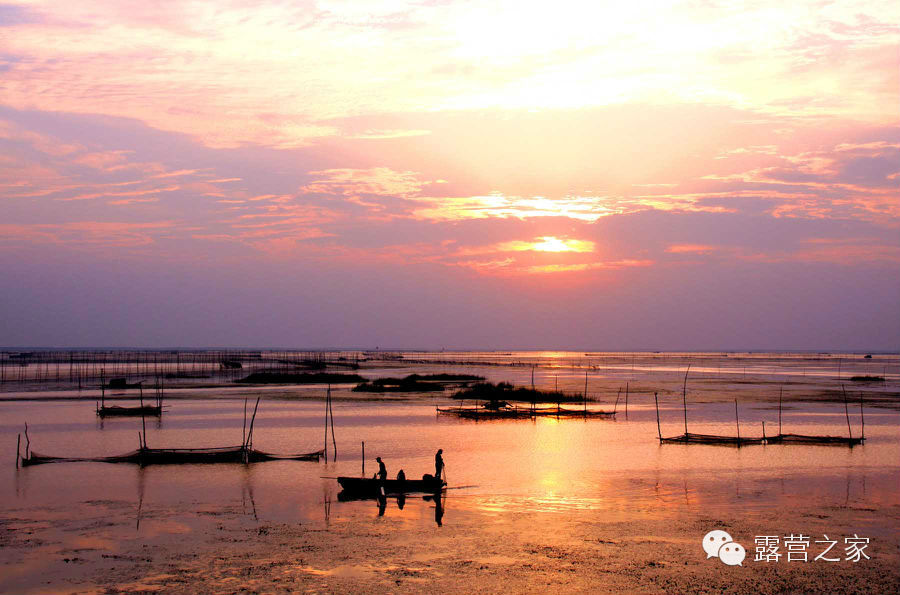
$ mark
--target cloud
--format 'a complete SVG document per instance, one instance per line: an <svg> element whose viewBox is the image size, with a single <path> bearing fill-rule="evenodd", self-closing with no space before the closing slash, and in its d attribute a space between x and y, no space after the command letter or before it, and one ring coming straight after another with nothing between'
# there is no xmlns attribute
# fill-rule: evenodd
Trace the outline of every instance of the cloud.
<svg viewBox="0 0 900 595"><path fill-rule="evenodd" d="M348 135L348 138L355 139L369 140L402 138L422 136L432 133L428 130L415 130L383 129L381 130L370 130Z"/></svg>
<svg viewBox="0 0 900 595"><path fill-rule="evenodd" d="M0 4L0 27L13 27L21 25L27 25L39 23L45 20L41 13L27 6L12 4L5 4Z"/></svg>
<svg viewBox="0 0 900 595"><path fill-rule="evenodd" d="M79 221L60 224L0 224L0 236L6 244L23 242L37 244L51 243L70 247L121 248L145 247L155 243L157 235L168 233L178 224L173 221L161 221L138 223L119 221Z"/></svg>
<svg viewBox="0 0 900 595"><path fill-rule="evenodd" d="M132 198L112 201L108 201L107 204L114 206L122 206L134 204L149 203L154 203L159 202L159 198L155 197L149 198Z"/></svg>
<svg viewBox="0 0 900 595"><path fill-rule="evenodd" d="M399 172L386 167L374 167L366 169L342 168L308 172L311 177L318 178L300 188L301 193L318 194L326 194L348 196L373 195L378 196L408 197L418 194L429 182L420 180L415 172Z"/></svg>
<svg viewBox="0 0 900 595"><path fill-rule="evenodd" d="M648 20L642 6L565 0L550 12L542 4L474 3L303 3L261 2L249 13L240 2L225 1L212 12L202 4L167 2L164 10L86 1L35 8L3 4L0 20L8 31L3 93L8 106L58 112L97 113L137 119L157 129L187 133L209 146L237 148L250 144L281 148L308 147L328 138L387 139L420 134L431 127L372 127L348 131L328 124L335 119L364 115L425 113L449 110L570 110L636 103L685 103L750 109L760 115L845 118L886 123L895 104L897 15L891 3L853 1L823 8L813 0L772 7L763 3L738 9L726 2L684 3L655 7L655 18Z"/></svg>
<svg viewBox="0 0 900 595"><path fill-rule="evenodd" d="M665 252L677 254L709 254L717 250L716 246L701 244L675 244L667 247Z"/></svg>

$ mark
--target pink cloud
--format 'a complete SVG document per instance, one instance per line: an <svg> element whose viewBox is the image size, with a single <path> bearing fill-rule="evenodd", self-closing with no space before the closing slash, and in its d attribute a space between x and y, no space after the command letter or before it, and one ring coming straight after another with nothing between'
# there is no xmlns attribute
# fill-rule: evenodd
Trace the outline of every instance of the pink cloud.
<svg viewBox="0 0 900 595"><path fill-rule="evenodd" d="M167 233L177 224L173 221L164 221L137 223L132 222L88 221L80 221L61 224L0 224L0 236L7 242L44 244L48 242L72 247L123 248L135 248L154 244L156 235Z"/></svg>
<svg viewBox="0 0 900 595"><path fill-rule="evenodd" d="M719 247L703 244L675 244L666 248L666 252L677 254L709 254L717 250Z"/></svg>
<svg viewBox="0 0 900 595"><path fill-rule="evenodd" d="M304 193L317 194L330 194L348 196L370 195L408 197L418 194L429 182L420 180L414 172L399 172L386 167L375 167L367 169L357 169L347 168L316 171L308 172L312 176L319 178L303 186L300 191Z"/></svg>

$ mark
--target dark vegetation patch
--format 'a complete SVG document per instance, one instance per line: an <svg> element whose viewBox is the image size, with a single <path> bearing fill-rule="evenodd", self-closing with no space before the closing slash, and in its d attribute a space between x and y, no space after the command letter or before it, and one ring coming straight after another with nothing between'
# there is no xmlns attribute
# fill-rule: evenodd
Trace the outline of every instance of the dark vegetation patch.
<svg viewBox="0 0 900 595"><path fill-rule="evenodd" d="M339 358L339 361L317 360L300 360L280 359L274 360L286 366L310 370L323 370L329 367L336 367L352 369L359 369L359 364L355 362L347 361L346 358Z"/></svg>
<svg viewBox="0 0 900 595"><path fill-rule="evenodd" d="M212 377L208 374L199 373L183 372L176 373L168 373L164 375L164 378L169 379L206 379Z"/></svg>
<svg viewBox="0 0 900 595"><path fill-rule="evenodd" d="M413 374L406 377L407 380L424 381L457 382L467 382L482 381L486 379L482 376L466 374L455 374L442 373L438 374L431 374L425 375Z"/></svg>
<svg viewBox="0 0 900 595"><path fill-rule="evenodd" d="M359 384L352 390L356 392L436 392L443 391L447 383L471 382L485 379L483 377L465 374L449 374L443 373L426 375L413 374L402 378L380 378Z"/></svg>
<svg viewBox="0 0 900 595"><path fill-rule="evenodd" d="M550 403L579 402L583 400L582 395L575 395L554 391L545 391L521 387L515 387L508 383L502 382L498 384L488 383L478 383L459 391L452 396L457 399L471 399L491 401Z"/></svg>
<svg viewBox="0 0 900 595"><path fill-rule="evenodd" d="M330 383L334 384L347 383L354 383L366 380L357 374L323 373L295 373L273 372L255 372L241 379L234 380L238 383L257 384L319 384Z"/></svg>
<svg viewBox="0 0 900 595"><path fill-rule="evenodd" d="M879 376L872 376L864 375L862 376L854 376L850 378L851 381L858 382L884 382L886 378Z"/></svg>

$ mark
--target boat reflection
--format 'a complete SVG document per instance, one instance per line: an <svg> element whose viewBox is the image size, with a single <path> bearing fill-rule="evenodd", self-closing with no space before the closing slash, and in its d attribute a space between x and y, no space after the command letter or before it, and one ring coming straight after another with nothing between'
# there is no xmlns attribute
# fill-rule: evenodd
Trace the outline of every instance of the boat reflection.
<svg viewBox="0 0 900 595"><path fill-rule="evenodd" d="M343 490L336 495L339 502L344 502L365 501L374 500L377 506L378 511L377 516L382 518L387 513L389 499L395 501L397 509L403 511L408 499L416 499L420 498L425 502L433 502L435 511L434 514L434 521L439 526L443 526L443 518L445 510L446 498L446 491L439 494L431 494L419 496L411 496L403 493L394 495L390 494L386 495L362 495L358 493Z"/></svg>

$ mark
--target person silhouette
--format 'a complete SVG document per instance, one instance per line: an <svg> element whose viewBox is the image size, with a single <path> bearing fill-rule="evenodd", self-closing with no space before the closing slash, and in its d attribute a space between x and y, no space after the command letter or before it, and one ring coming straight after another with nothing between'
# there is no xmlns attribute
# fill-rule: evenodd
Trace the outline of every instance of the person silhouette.
<svg viewBox="0 0 900 595"><path fill-rule="evenodd" d="M441 479L444 468L444 462L442 456L442 449L439 448L435 456L435 478Z"/></svg>
<svg viewBox="0 0 900 595"><path fill-rule="evenodd" d="M386 467L384 463L380 457L376 457L376 461L377 461L379 465L379 469L377 475L378 479L382 482L386 480L387 476L387 472Z"/></svg>

